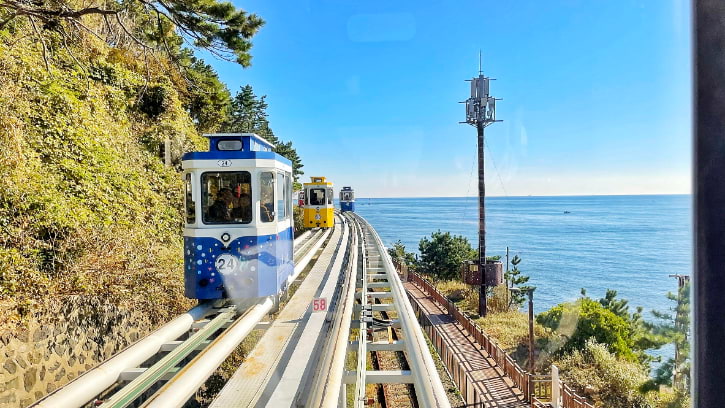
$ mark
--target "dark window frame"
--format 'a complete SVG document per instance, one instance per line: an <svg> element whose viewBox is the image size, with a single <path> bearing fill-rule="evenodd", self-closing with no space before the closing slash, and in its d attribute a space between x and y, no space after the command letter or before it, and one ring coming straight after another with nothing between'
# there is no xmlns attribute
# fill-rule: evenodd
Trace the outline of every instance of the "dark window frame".
<svg viewBox="0 0 725 408"><path fill-rule="evenodd" d="M200 174L199 180L201 201L201 222L205 225L248 225L254 223L254 209L252 197L252 194L254 186L252 172L245 170L236 170L234 171L206 171ZM241 221L209 221L207 218L209 209L213 204L209 205L205 208L204 203L210 194L207 190L206 181L205 177L210 174L236 174L239 173L245 173L248 175L250 188L249 198L251 210L251 216L248 221L243 220Z"/></svg>

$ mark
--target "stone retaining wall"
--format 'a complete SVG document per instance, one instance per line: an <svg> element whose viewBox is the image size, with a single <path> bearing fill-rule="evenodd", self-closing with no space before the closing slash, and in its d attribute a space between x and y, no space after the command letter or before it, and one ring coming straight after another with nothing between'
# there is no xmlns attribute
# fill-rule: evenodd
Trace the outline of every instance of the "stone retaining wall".
<svg viewBox="0 0 725 408"><path fill-rule="evenodd" d="M25 407L67 383L151 331L152 325L148 318L140 311L108 304L104 299L74 296L59 300L53 300L37 307L25 328L13 332L0 332L0 408L12 408Z"/></svg>

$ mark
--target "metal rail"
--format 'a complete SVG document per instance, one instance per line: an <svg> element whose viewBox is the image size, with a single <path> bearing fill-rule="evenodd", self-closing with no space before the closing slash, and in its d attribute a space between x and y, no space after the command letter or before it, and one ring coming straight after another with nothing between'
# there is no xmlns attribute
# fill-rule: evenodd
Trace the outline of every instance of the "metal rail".
<svg viewBox="0 0 725 408"><path fill-rule="evenodd" d="M365 375L361 376L359 370L365 371L365 366L358 364L358 373L347 373L346 382L355 379L356 389L364 389L366 383L412 383L419 406L426 407L450 407L446 394L414 311L390 258L377 232L361 216L351 215L360 228L362 241L365 245L363 255L362 283L360 315L360 321L372 321L372 310L393 310L397 312L404 340L386 346L382 344L377 345L379 349L398 349L402 345L410 370L384 371L366 371ZM367 300L372 293L381 296L378 292L367 292L367 288L390 288L386 295L394 300L392 305L374 305ZM372 345L361 331L358 341L358 359L364 359ZM361 394L357 393L355 403L357 404ZM367 282L372 278L377 282Z"/></svg>
<svg viewBox="0 0 725 408"><path fill-rule="evenodd" d="M39 408L74 407L83 406L119 382L131 381L104 402L103 407L122 407L130 405L147 390L160 380L170 379L173 385L180 377L189 395L176 406L182 405L214 371L244 338L274 306L272 298L262 298L242 316L234 320L236 312L235 307L224 307L224 301L208 302L195 307L125 349L65 386L32 405ZM289 282L293 282L310 261L330 232L319 230L301 235L294 243L296 260L294 273ZM137 368L160 352L171 352L149 368ZM200 349L201 353L184 368L179 369L179 363L193 352ZM176 341L195 327L201 329L184 341ZM188 371L196 372L193 382L188 380ZM221 330L223 330L212 342L208 339ZM201 320L213 314L217 315L210 321ZM191 390L189 383L199 384ZM200 364L204 369L197 369ZM216 364L211 370L207 368ZM193 364L195 369L189 369Z"/></svg>
<svg viewBox="0 0 725 408"><path fill-rule="evenodd" d="M302 406L310 394L309 385L319 372L317 368L320 362L326 360L328 355L324 346L328 338L335 335L329 331L338 305L339 294L344 291L344 272L349 262L349 242L351 235L347 224L338 217L333 231L325 231L325 237L330 236L329 241L300 285L242 364L227 382L210 406L219 408L265 406L275 407ZM327 306L315 311L313 306L315 300L325 299Z"/></svg>
<svg viewBox="0 0 725 408"><path fill-rule="evenodd" d="M113 385L118 381L124 371L139 366L160 351L162 346L175 340L189 331L194 322L203 318L214 311L214 303L206 303L195 307L150 334L98 366L88 371L74 381L59 389L32 405L39 408L78 407L82 406Z"/></svg>
<svg viewBox="0 0 725 408"><path fill-rule="evenodd" d="M358 284L361 293L360 304L359 330L358 335L357 366L354 408L363 408L366 404L366 392L367 356L367 334L368 322L372 323L372 311L368 302L369 298L366 294L368 293L368 285L367 267L368 255L366 245L366 235L359 230L359 237L361 244L361 251L362 261L361 268L358 280Z"/></svg>
<svg viewBox="0 0 725 408"><path fill-rule="evenodd" d="M345 289L336 308L335 323L339 319L341 324L334 324L331 336L335 339L327 342L326 354L333 356L330 363L324 359L316 368L317 376L305 407L347 407L346 385L351 384L355 386L353 405L358 408L367 405L366 384L412 384L419 407L450 407L449 403L426 343L404 289L386 251L374 229L360 217L346 212L344 216L354 233L352 243L355 249L349 265L355 270L349 271L348 285ZM410 370L367 370L369 353L374 351L403 351ZM368 341L368 330L381 327L401 328L402 339L391 341ZM397 313L397 318L384 321L375 318L374 313L391 310ZM356 353L355 371L345 371L347 353ZM392 303L375 303L380 298L393 298ZM358 329L357 338L353 338L352 328Z"/></svg>
<svg viewBox="0 0 725 408"><path fill-rule="evenodd" d="M253 307L241 318L236 321L188 364L175 376L169 381L142 406L147 407L155 407L162 408L182 406L204 383L224 361L227 357L255 327L258 322L262 320L273 307L275 302L270 298L266 298Z"/></svg>
<svg viewBox="0 0 725 408"><path fill-rule="evenodd" d="M235 307L229 307L224 310L186 341L169 353L156 364L150 368L145 370L136 378L120 391L104 402L100 407L107 408L120 408L128 406L161 379L167 373L179 365L183 359L188 356L225 324L235 317L236 312Z"/></svg>
<svg viewBox="0 0 725 408"><path fill-rule="evenodd" d="M345 405L345 386L342 380L344 373L345 358L348 350L349 338L352 321L348 316L352 316L355 303L356 277L360 243L358 236L357 224L347 219L351 230L350 253L343 284L345 289L335 306L338 310L334 318L329 341L325 348L334 352L324 354L325 358L318 367L315 382L321 385L313 388L306 406L331 408ZM323 378L327 372L327 381Z"/></svg>

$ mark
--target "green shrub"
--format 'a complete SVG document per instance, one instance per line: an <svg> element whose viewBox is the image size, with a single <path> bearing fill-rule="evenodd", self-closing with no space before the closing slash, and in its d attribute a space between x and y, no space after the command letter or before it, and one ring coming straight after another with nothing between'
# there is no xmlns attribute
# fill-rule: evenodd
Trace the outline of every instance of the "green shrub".
<svg viewBox="0 0 725 408"><path fill-rule="evenodd" d="M637 356L634 349L635 344L632 327L623 317L619 316L603 306L598 302L588 298L583 298L573 302L560 304L537 316L536 321L545 327L554 330L558 337L558 343L552 344L554 351L561 354L583 349L587 341L591 339L608 346L612 352L618 356L631 361L636 360Z"/></svg>
<svg viewBox="0 0 725 408"><path fill-rule="evenodd" d="M77 294L105 296L111 302L127 302L133 297L156 305L147 309L154 319L162 319L189 306L191 302L183 297L181 219L182 181L175 168L165 167L157 154L138 142L142 135L152 135L157 140L170 139L177 152L206 146L170 84L163 100L164 109L153 118L132 109L147 74L131 71L125 63L106 61L111 49L90 39L84 47L75 48L76 56L92 68L87 72L79 68L69 56L59 52L49 59L50 72L46 71L41 51L31 39L2 36L0 40L0 208L0 297L6 322L21 317L22 313L13 313L30 299ZM151 66L148 71L156 83L171 84L168 71Z"/></svg>
<svg viewBox="0 0 725 408"><path fill-rule="evenodd" d="M648 380L647 367L637 362L624 361L608 350L607 346L591 338L586 340L582 348L573 352L556 362L564 381L575 388L579 394L593 401L598 408L648 408L653 406L646 396L637 390Z"/></svg>
<svg viewBox="0 0 725 408"><path fill-rule="evenodd" d="M293 206L293 214L294 234L296 238L298 236L311 228L304 226L304 213L303 208L298 206Z"/></svg>
<svg viewBox="0 0 725 408"><path fill-rule="evenodd" d="M428 273L439 279L454 279L459 277L460 268L463 261L475 258L478 254L471 246L467 238L461 236L453 235L449 232L442 233L440 230L432 233L430 239L427 236L420 240L419 245L420 259L419 266L423 272Z"/></svg>

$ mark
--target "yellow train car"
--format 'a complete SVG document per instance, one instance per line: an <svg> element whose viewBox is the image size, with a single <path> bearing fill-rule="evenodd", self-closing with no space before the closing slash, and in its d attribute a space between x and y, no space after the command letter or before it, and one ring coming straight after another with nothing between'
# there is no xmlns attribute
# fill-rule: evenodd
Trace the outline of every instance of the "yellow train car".
<svg viewBox="0 0 725 408"><path fill-rule="evenodd" d="M326 181L326 177L311 177L311 182L303 184L304 190L304 216L303 221L305 227L311 227L330 228L334 226L334 206L333 183Z"/></svg>

